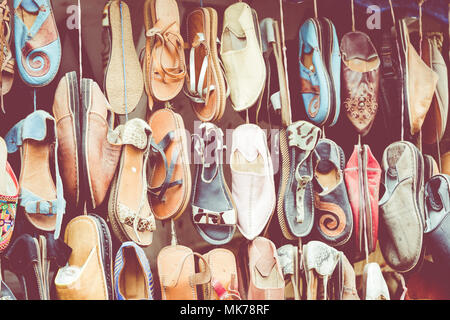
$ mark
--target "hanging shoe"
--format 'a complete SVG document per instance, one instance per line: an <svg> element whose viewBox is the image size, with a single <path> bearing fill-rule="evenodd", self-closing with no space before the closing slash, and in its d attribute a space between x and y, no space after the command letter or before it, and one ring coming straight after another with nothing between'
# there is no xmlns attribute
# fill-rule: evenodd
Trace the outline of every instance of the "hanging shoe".
<svg viewBox="0 0 450 320"><path fill-rule="evenodd" d="M228 187L225 178L223 170L223 159L225 147L223 143L223 131L212 123L202 123L198 129L202 132L198 135L194 135L194 149L198 158L199 162L196 161L194 183L192 193L192 220L195 227L204 240L213 245L223 245L231 241L235 233L237 220L237 212L233 201L231 192Z"/></svg>
<svg viewBox="0 0 450 320"><path fill-rule="evenodd" d="M145 20L150 22L146 29L146 36L148 41L153 44L150 49L147 46L146 53L145 71L146 85L152 97L157 100L162 101L168 101L173 99L182 89L184 84L186 72L186 67L184 49L184 41L180 33L180 17L177 0L146 0L144 7L144 12Z"/></svg>
<svg viewBox="0 0 450 320"><path fill-rule="evenodd" d="M20 195L20 205L24 210L26 218L33 226L39 230L50 232L54 232L55 240L59 237L62 222L66 207L66 203L64 199L64 191L58 163L58 142L57 129L54 118L44 110L37 110L29 115L14 126L7 134L5 138L9 153L15 153L20 147L21 151L21 171L19 179L19 184L21 188ZM54 166L55 182L53 178L50 167L52 152L54 152Z"/></svg>
<svg viewBox="0 0 450 320"><path fill-rule="evenodd" d="M127 241L122 244L116 254L114 268L114 281L115 295L117 300L153 300L153 277L148 259L143 249L135 243L131 241Z"/></svg>
<svg viewBox="0 0 450 320"><path fill-rule="evenodd" d="M345 155L341 147L331 140L327 139L320 139L314 151L315 185L315 197L314 204L316 211L316 222L315 226L318 239L332 246L342 246L348 242L353 232L353 215L344 180Z"/></svg>
<svg viewBox="0 0 450 320"><path fill-rule="evenodd" d="M101 91L97 83L90 79L82 79L81 88L81 109L80 113L81 129L81 138L82 136L80 159L81 164L79 168L82 173L81 195L86 202L88 208L96 208L105 202L112 181L118 167L122 149L122 145L115 142L113 130L114 122L114 114L111 110L111 106Z"/></svg>
<svg viewBox="0 0 450 320"><path fill-rule="evenodd" d="M108 1L104 10L106 17L104 17L104 26L109 32L110 47L109 54L109 59L105 73L105 77L104 81L105 91L112 109L117 114L124 114L132 112L138 104L144 92L144 83L142 70L134 44L130 13L127 5L125 1L118 0Z"/></svg>
<svg viewBox="0 0 450 320"><path fill-rule="evenodd" d="M370 131L376 116L378 109L378 100L380 72L380 59L375 48L368 35L362 32L351 32L345 34L341 40L341 50L343 66L343 102L346 112L348 118L358 134L364 136Z"/></svg>
<svg viewBox="0 0 450 320"><path fill-rule="evenodd" d="M9 245L13 234L16 218L17 203L19 198L19 194L20 190L18 181L7 159L7 149L5 141L0 136L0 168L4 168L0 172L0 221L1 225L0 234L0 253L5 252Z"/></svg>
<svg viewBox="0 0 450 320"><path fill-rule="evenodd" d="M378 263L369 263L364 266L363 275L363 282L362 287L364 300L390 300L390 295L388 287Z"/></svg>
<svg viewBox="0 0 450 320"><path fill-rule="evenodd" d="M62 54L61 49L61 45L56 23L50 0L14 0L14 32L16 59L19 73L23 81L28 85L32 87L42 87L48 85L55 77L59 69Z"/></svg>
<svg viewBox="0 0 450 320"><path fill-rule="evenodd" d="M15 60L13 57L11 50L11 34L12 36L11 27L11 17L10 10L8 5L7 0L3 0L0 4L0 73L0 99L2 111L5 113L4 98L3 98L11 89L13 84L14 78L14 74Z"/></svg>
<svg viewBox="0 0 450 320"><path fill-rule="evenodd" d="M117 141L114 143L123 145L119 166L112 182L108 205L108 216L114 233L121 242L129 241L133 241L142 246L147 246L151 244L153 239L153 233L156 229L155 219L150 208L147 196L147 163L151 145L152 133L148 124L143 120L138 118L134 118L119 126L114 130L113 134L117 134Z"/></svg>

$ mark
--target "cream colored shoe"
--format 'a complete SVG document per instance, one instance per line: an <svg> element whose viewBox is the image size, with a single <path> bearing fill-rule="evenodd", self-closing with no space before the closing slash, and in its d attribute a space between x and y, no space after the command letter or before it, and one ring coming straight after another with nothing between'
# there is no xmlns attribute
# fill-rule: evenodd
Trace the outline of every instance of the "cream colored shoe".
<svg viewBox="0 0 450 320"><path fill-rule="evenodd" d="M230 6L225 10L223 24L223 28L220 52L226 75L230 89L230 96L233 107L236 111L243 111L253 106L261 95L264 87L266 76L266 68L261 47L261 39L258 20L256 12L248 5L242 2L238 2Z"/></svg>

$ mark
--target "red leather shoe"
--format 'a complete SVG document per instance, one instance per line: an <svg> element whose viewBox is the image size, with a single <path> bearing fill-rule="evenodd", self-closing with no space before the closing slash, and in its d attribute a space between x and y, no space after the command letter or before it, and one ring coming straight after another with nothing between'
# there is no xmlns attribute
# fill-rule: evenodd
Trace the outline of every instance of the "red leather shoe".
<svg viewBox="0 0 450 320"><path fill-rule="evenodd" d="M367 255L375 250L378 237L378 233L379 209L378 205L381 176L381 167L373 155L368 145L361 146L355 145L354 150L346 166L344 177L348 192L350 203L352 208L354 223L354 240L356 248L355 259L359 259L365 257L366 238L367 240Z"/></svg>

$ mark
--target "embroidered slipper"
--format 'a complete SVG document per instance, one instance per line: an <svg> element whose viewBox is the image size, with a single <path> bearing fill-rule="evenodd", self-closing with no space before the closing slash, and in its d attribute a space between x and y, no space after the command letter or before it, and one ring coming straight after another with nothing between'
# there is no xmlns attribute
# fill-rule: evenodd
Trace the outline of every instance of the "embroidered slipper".
<svg viewBox="0 0 450 320"><path fill-rule="evenodd" d="M190 48L189 61L189 75L186 76L185 88L184 92L191 101L191 104L195 113L200 120L205 122L218 120L222 117L225 107L227 95L224 72L217 54L217 12L212 8L198 8L189 14L187 18L187 28L188 44Z"/></svg>
<svg viewBox="0 0 450 320"><path fill-rule="evenodd" d="M193 252L190 248L179 245L172 245L163 248L158 255L157 260L157 265L161 288L161 296L162 300L198 300L197 285L202 285L211 282L211 274L208 263L202 255ZM195 272L195 255L206 265L205 271Z"/></svg>
<svg viewBox="0 0 450 320"><path fill-rule="evenodd" d="M152 142L151 155L153 159L148 161L150 172L148 175L148 194L150 206L153 213L158 220L177 219L184 211L188 205L191 193L191 178L186 133L182 117L178 114L169 109L160 109L152 114L149 123L152 133Z"/></svg>
<svg viewBox="0 0 450 320"><path fill-rule="evenodd" d="M42 87L47 85L53 80L57 73L60 65L61 57L61 44L50 0L14 0L14 32L16 59L19 73L23 81L28 85L34 87Z"/></svg>
<svg viewBox="0 0 450 320"><path fill-rule="evenodd" d="M123 148L118 169L111 184L111 189L108 207L108 216L114 233L120 241L133 241L142 246L147 246L151 244L153 239L153 232L156 228L155 220L149 206L146 190L147 186L146 168L151 140L151 131L149 126L143 119L135 118L118 127L113 131L117 136L117 140L116 144L122 144Z"/></svg>
<svg viewBox="0 0 450 320"><path fill-rule="evenodd" d="M13 84L14 76L14 70L15 60L12 55L11 48L11 16L9 7L6 0L4 0L0 5L0 66L1 70L0 75L0 99L2 111L5 113L4 103L3 96L7 94L11 89Z"/></svg>
<svg viewBox="0 0 450 320"><path fill-rule="evenodd" d="M204 300L241 300L241 299L238 289L238 283L236 259L233 253L229 250L221 248L216 248L203 255L203 256L208 264L208 266L201 259L199 262L199 267L201 272L205 272L209 266L211 274L211 281L203 285L203 290Z"/></svg>
<svg viewBox="0 0 450 320"><path fill-rule="evenodd" d="M194 149L199 159L195 166L195 176L192 194L192 220L195 227L204 240L211 244L218 245L223 245L231 241L235 233L237 220L237 215L234 203L223 172L223 154L225 147L223 143L223 131L212 123L202 123L199 127L201 134L193 134L196 139L194 143Z"/></svg>
<svg viewBox="0 0 450 320"><path fill-rule="evenodd" d="M16 211L16 207L19 195L19 184L15 175L7 159L7 149L5 141L0 136L0 211L0 253L5 251L9 244L14 230Z"/></svg>
<svg viewBox="0 0 450 320"><path fill-rule="evenodd" d="M107 15L104 20L104 25L109 31L111 41L109 62L105 71L105 87L107 96L113 111L118 114L124 114L132 112L136 107L142 97L144 89L144 83L142 70L134 44L130 14L128 6L124 1L114 0L107 3L104 11Z"/></svg>
<svg viewBox="0 0 450 320"><path fill-rule="evenodd" d="M35 227L40 230L49 232L54 231L54 238L58 239L66 204L63 194L63 186L59 171L58 158L58 143L57 130L54 118L48 112L41 110L37 110L29 115L14 126L7 134L5 139L9 153L14 153L21 147L21 171L19 179L20 191L20 206L23 207L27 220ZM54 152L54 162L55 166L54 170L55 182L53 178L50 165L50 157L52 152Z"/></svg>
<svg viewBox="0 0 450 320"><path fill-rule="evenodd" d="M181 91L184 84L186 69L184 51L184 41L180 33L180 17L178 7L176 0L146 0L145 14L151 14L151 25L150 29L146 30L146 36L153 44L150 53L146 53L150 55L148 68L149 72L145 75L148 79L149 89L152 97L160 101L167 101L172 99Z"/></svg>

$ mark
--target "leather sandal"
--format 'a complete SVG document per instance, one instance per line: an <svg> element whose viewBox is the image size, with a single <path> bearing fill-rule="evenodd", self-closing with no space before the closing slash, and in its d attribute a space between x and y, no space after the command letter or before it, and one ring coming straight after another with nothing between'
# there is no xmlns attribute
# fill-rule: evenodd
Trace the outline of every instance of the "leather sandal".
<svg viewBox="0 0 450 320"><path fill-rule="evenodd" d="M14 38L16 58L19 74L24 82L31 87L42 87L48 85L56 76L60 65L62 53L61 44L52 7L50 0L14 0Z"/></svg>
<svg viewBox="0 0 450 320"><path fill-rule="evenodd" d="M11 17L10 10L8 5L7 0L3 0L0 4L0 69L0 99L2 111L5 113L5 110L3 96L7 94L11 89L13 84L14 78L14 72L15 60L13 57L11 50Z"/></svg>
<svg viewBox="0 0 450 320"><path fill-rule="evenodd" d="M152 97L160 101L167 101L173 99L182 89L184 83L186 72L184 49L184 41L180 33L180 17L178 7L176 0L146 0L144 8L144 15L150 15L151 19L150 28L146 30L146 38L152 42L151 52L147 52L147 64L145 77L147 77L148 88Z"/></svg>
<svg viewBox="0 0 450 320"><path fill-rule="evenodd" d="M0 253L5 252L9 245L13 234L15 223L17 204L19 196L19 184L15 175L7 159L7 149L5 141L0 136L0 211Z"/></svg>
<svg viewBox="0 0 450 320"><path fill-rule="evenodd" d="M187 97L191 100L191 104L195 113L200 120L205 122L212 121L218 121L222 116L225 109L226 100L229 93L224 72L223 67L217 53L217 12L212 8L198 8L189 14L187 18L187 23L188 45L190 46L189 63L189 73L186 77L184 92Z"/></svg>
<svg viewBox="0 0 450 320"><path fill-rule="evenodd" d="M144 91L144 83L142 70L136 50L134 45L130 13L126 1L114 0L107 3L104 10L106 16L103 21L103 26L108 30L110 42L109 59L105 73L105 91L113 111L118 114L124 114L132 112L138 104Z"/></svg>
<svg viewBox="0 0 450 320"><path fill-rule="evenodd" d="M201 272L205 272L209 266L211 274L211 281L203 284L203 294L204 300L242 300L238 288L238 280L236 260L234 254L229 250L221 248L216 248L203 255L208 265L203 262L203 260L199 260L199 267Z"/></svg>
<svg viewBox="0 0 450 320"><path fill-rule="evenodd" d="M223 131L212 123L203 123L198 127L201 131L201 135L195 133L194 150L200 161L195 160L195 173L194 184L192 192L192 220L195 227L204 240L211 244L218 245L223 245L231 241L235 233L237 220L237 214L231 192L227 185L223 171L223 156L225 147L223 143Z"/></svg>
<svg viewBox="0 0 450 320"><path fill-rule="evenodd" d="M180 115L169 109L160 109L152 114L149 123L152 133L152 139L150 156L151 160L147 162L149 171L148 176L148 196L150 207L156 219L161 220L172 219L177 219L184 211L189 203L191 192L191 178L188 154L187 140L183 120Z"/></svg>
<svg viewBox="0 0 450 320"><path fill-rule="evenodd" d="M280 263L285 279L285 296L286 300L300 300L299 281L299 267L300 269L299 260L299 252L298 247L291 244L287 244L277 249L277 254L279 258Z"/></svg>
<svg viewBox="0 0 450 320"><path fill-rule="evenodd" d="M144 120L135 118L117 127L113 133L117 140L115 144L122 144L123 148L118 169L112 182L108 207L108 216L114 233L120 241L133 241L142 246L149 246L152 242L153 236L153 232L156 228L155 220L149 206L146 189L147 187L147 164L151 141L151 130L148 124Z"/></svg>
<svg viewBox="0 0 450 320"><path fill-rule="evenodd" d="M62 222L66 207L66 203L64 199L62 181L59 170L58 159L58 143L57 130L54 118L48 112L41 110L37 110L29 115L14 126L7 134L5 138L9 153L15 153L20 147L21 151L21 171L19 179L19 185L21 186L20 199L20 205L23 209L27 220L35 227L40 230L50 232L54 231L54 236L56 240L59 236ZM54 153L54 162L55 166L54 171L56 181L53 180L50 165L52 153Z"/></svg>
<svg viewBox="0 0 450 320"><path fill-rule="evenodd" d="M190 248L179 245L172 245L163 248L158 255L157 260L157 265L161 288L161 296L162 300L198 300L199 298L197 290L197 286L209 283L211 280L211 272L207 261L202 255L193 252ZM205 270L198 273L195 272L196 267L194 257L198 257L204 264Z"/></svg>

